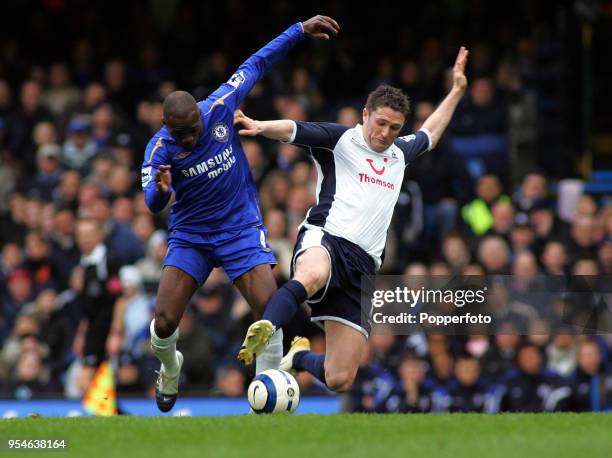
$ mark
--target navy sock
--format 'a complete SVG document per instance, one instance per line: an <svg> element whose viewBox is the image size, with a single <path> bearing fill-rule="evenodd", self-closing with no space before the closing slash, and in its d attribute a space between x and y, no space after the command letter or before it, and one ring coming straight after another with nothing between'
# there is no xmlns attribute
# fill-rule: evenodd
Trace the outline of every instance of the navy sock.
<svg viewBox="0 0 612 458"><path fill-rule="evenodd" d="M305 370L311 374L323 383L326 384L325 377L325 371L324 367L325 353L317 353L310 351L302 351L294 355L292 368L298 370Z"/></svg>
<svg viewBox="0 0 612 458"><path fill-rule="evenodd" d="M277 328L281 328L288 323L295 314L300 304L307 299L307 294L306 290L302 284L296 280L290 280L274 293L267 304L263 315L263 319L268 320Z"/></svg>

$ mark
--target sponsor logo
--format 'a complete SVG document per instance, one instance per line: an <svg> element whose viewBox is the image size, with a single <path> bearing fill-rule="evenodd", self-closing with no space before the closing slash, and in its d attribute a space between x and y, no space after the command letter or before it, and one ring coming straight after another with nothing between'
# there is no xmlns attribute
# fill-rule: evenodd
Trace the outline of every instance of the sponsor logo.
<svg viewBox="0 0 612 458"><path fill-rule="evenodd" d="M395 184L378 178L372 177L368 175L363 173L359 173L358 175L360 183L365 183L372 184L386 188L391 190L395 190Z"/></svg>
<svg viewBox="0 0 612 458"><path fill-rule="evenodd" d="M374 160L372 159L366 159L372 169L377 175L380 175L384 174L385 170L385 166L381 167L383 168L379 170L374 166ZM382 161L386 164L388 161L389 160L385 157Z"/></svg>
<svg viewBox="0 0 612 458"><path fill-rule="evenodd" d="M240 71L232 75L228 81L228 85L229 84L235 88L239 88L237 87L242 84L246 81L246 78L243 71Z"/></svg>
<svg viewBox="0 0 612 458"><path fill-rule="evenodd" d="M220 142L225 142L227 139L229 135L229 129L228 127L225 123L219 122L212 127L211 132L215 140L219 141Z"/></svg>
<svg viewBox="0 0 612 458"><path fill-rule="evenodd" d="M144 189L152 179L152 168L153 167L149 166L141 169L141 178L142 188Z"/></svg>
<svg viewBox="0 0 612 458"><path fill-rule="evenodd" d="M190 168L181 170L182 175L188 178L197 176L206 173L209 179L212 179L217 177L224 172L228 170L236 163L236 159L232 151L232 146L230 146L218 154L211 158L201 162Z"/></svg>
<svg viewBox="0 0 612 458"><path fill-rule="evenodd" d="M180 153L179 153L174 156L173 159L177 160L181 160L189 156L192 152L190 151L185 151Z"/></svg>

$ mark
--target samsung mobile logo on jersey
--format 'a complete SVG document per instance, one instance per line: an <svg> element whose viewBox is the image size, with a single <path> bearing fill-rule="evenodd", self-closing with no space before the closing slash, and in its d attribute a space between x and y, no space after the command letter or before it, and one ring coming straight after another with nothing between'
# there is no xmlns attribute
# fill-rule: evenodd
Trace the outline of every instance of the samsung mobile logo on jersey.
<svg viewBox="0 0 612 458"><path fill-rule="evenodd" d="M211 158L196 165L196 166L181 170L181 173L187 178L194 177L207 172L209 180L215 178L232 167L236 163L236 159L232 151L232 147L231 145L221 153L220 153Z"/></svg>

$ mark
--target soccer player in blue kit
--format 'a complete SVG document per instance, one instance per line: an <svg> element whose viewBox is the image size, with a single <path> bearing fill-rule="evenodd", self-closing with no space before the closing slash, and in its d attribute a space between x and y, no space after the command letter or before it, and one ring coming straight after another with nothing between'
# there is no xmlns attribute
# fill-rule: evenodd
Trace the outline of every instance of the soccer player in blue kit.
<svg viewBox="0 0 612 458"><path fill-rule="evenodd" d="M175 201L170 208L168 249L158 289L154 317L150 327L152 350L161 363L156 389L156 400L159 410L166 412L172 408L177 398L179 376L184 357L176 349L179 322L189 301L199 285L203 284L214 267L222 267L250 305L257 320L261 318L265 305L277 288L271 268L277 262L265 239L265 231L258 205L258 194L233 122L234 112L258 80L295 45L304 38L328 39L338 34L339 26L332 18L318 15L304 22L294 24L244 62L230 78L206 99L197 103L189 93L182 91L173 92L166 97L163 107L164 126L152 137L146 148L141 171L142 185L148 207L154 214L164 209L174 191ZM277 366L282 356L282 335L269 345L274 349L257 356L257 372Z"/></svg>

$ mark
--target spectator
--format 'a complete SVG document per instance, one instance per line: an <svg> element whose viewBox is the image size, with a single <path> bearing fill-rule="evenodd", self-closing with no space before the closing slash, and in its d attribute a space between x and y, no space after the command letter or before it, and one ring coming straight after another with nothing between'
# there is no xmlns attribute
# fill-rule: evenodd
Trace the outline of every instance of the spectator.
<svg viewBox="0 0 612 458"><path fill-rule="evenodd" d="M68 367L68 356L70 352L74 335L75 324L69 315L62 307L56 291L52 289L44 289L37 296L35 302L27 305L24 312L32 315L39 322L39 336L40 340L48 349L48 353L46 358L46 362L52 378L60 380L64 372Z"/></svg>
<svg viewBox="0 0 612 458"><path fill-rule="evenodd" d="M481 365L483 372L483 376L491 382L502 382L505 376L513 366L518 348L521 340L517 330L511 323L505 323L497 331L493 338L494 343L481 358Z"/></svg>
<svg viewBox="0 0 612 458"><path fill-rule="evenodd" d="M501 406L502 411L517 412L537 412L566 410L571 389L558 377L543 370L543 358L536 346L527 343L518 351L516 360L517 369L512 371L505 384L506 389Z"/></svg>
<svg viewBox="0 0 612 458"><path fill-rule="evenodd" d="M502 237L495 236L487 236L480 241L478 248L478 258L488 275L494 275L507 274L510 260L510 252L508 246Z"/></svg>
<svg viewBox="0 0 612 458"><path fill-rule="evenodd" d="M145 290L151 293L155 293L156 291L163 267L163 263L167 250L167 236L166 232L162 230L158 230L152 234L147 243L147 250L146 257L138 261L136 265L142 277Z"/></svg>
<svg viewBox="0 0 612 458"><path fill-rule="evenodd" d="M498 202L509 202L510 200L508 196L502 194L503 190L498 177L494 175L485 175L479 179L477 187L477 198L464 206L461 211L462 217L464 221L476 236L481 236L487 232L493 225L493 217L491 213L491 209L494 204Z"/></svg>
<svg viewBox="0 0 612 458"><path fill-rule="evenodd" d="M585 216L575 219L572 225L569 239L567 242L569 256L571 261L575 262L579 259L584 258L595 258L597 253L597 246L595 242L595 222L592 217Z"/></svg>
<svg viewBox="0 0 612 458"><path fill-rule="evenodd" d="M40 231L31 231L27 234L25 243L26 249L26 261L25 265L28 270L33 281L33 287L36 294L42 289L46 287L57 287L56 261L52 257L51 247Z"/></svg>
<svg viewBox="0 0 612 458"><path fill-rule="evenodd" d="M57 380L51 378L48 369L44 364L43 360L40 354L35 351L28 351L21 354L17 363L14 374L11 380L9 388L15 399L22 400L28 400L42 394L53 393L60 392L61 386Z"/></svg>
<svg viewBox="0 0 612 458"><path fill-rule="evenodd" d="M1 378L7 379L14 370L20 355L24 350L29 349L33 346L42 353L45 350L39 345L38 336L40 329L39 323L35 316L25 313L21 313L15 320L10 334L7 339L3 342L0 355L0 374Z"/></svg>
<svg viewBox="0 0 612 458"><path fill-rule="evenodd" d="M479 362L475 357L468 355L463 355L458 358L455 365L455 373L456 381L449 390L450 404L450 412L483 412L485 409L485 405L487 390L480 378L480 366Z"/></svg>
<svg viewBox="0 0 612 458"><path fill-rule="evenodd" d="M0 240L3 244L6 243L16 242L22 245L24 240L24 236L26 231L26 221L27 217L26 204L26 200L23 194L14 191L9 198L9 205L10 213L2 218L2 223L0 226Z"/></svg>
<svg viewBox="0 0 612 458"><path fill-rule="evenodd" d="M82 177L87 175L90 169L92 160L97 152L98 148L95 141L91 137L91 126L89 118L81 117L74 117L70 122L67 129L67 138L63 146L62 154L63 160L67 167L78 170Z"/></svg>
<svg viewBox="0 0 612 458"><path fill-rule="evenodd" d="M42 98L44 106L55 116L61 115L71 106L77 104L80 100L80 91L74 86L71 83L69 70L66 64L58 62L51 65L49 72L49 83L50 87L44 92Z"/></svg>
<svg viewBox="0 0 612 458"><path fill-rule="evenodd" d="M516 207L519 212L528 212L533 206L546 200L548 195L547 180L543 174L535 172L533 172L525 175L525 176L520 187L513 197L513 201Z"/></svg>
<svg viewBox="0 0 612 458"><path fill-rule="evenodd" d="M182 369L185 375L185 389L198 391L205 390L209 390L212 386L213 375L216 362L212 344L203 325L198 321L192 308L189 305L179 324L179 339L177 343L177 348L185 357L185 363ZM228 383L222 389L229 390L228 386L232 383L226 380L222 383Z"/></svg>
<svg viewBox="0 0 612 458"><path fill-rule="evenodd" d="M9 273L6 278L6 291L1 299L2 303L1 309L4 322L11 328L15 319L25 304L32 300L34 293L33 283L31 275L28 270L19 268Z"/></svg>
<svg viewBox="0 0 612 458"><path fill-rule="evenodd" d="M577 348L574 335L560 333L553 337L552 341L548 346L546 350L547 362L547 368L556 374L562 377L568 377L575 370L577 362ZM563 332L561 329L559 332Z"/></svg>
<svg viewBox="0 0 612 458"><path fill-rule="evenodd" d="M61 176L59 186L53 191L53 200L55 205L59 208L67 208L73 211L76 211L78 207L78 196L81 182L80 175L76 170L67 170Z"/></svg>
<svg viewBox="0 0 612 458"><path fill-rule="evenodd" d="M360 121L360 115L357 109L351 106L347 106L340 109L338 112L336 120L337 123L345 126L351 128L356 126Z"/></svg>
<svg viewBox="0 0 612 458"><path fill-rule="evenodd" d="M510 234L514 224L515 214L514 209L510 201L505 200L503 201L499 201L493 204L491 208L492 224L491 228L486 233L486 235L496 235L504 238L507 243L510 243Z"/></svg>
<svg viewBox="0 0 612 458"><path fill-rule="evenodd" d="M464 267L470 263L471 256L466 242L461 233L450 233L443 238L442 249L443 256L453 273L458 273L462 272Z"/></svg>
<svg viewBox="0 0 612 458"><path fill-rule="evenodd" d="M148 345L148 330L152 315L152 301L144 294L141 274L135 266L124 266L119 269L119 280L122 293L115 301L112 314L112 321L106 343L106 353L112 357L118 357L122 354L128 354L134 357L141 357Z"/></svg>
<svg viewBox="0 0 612 458"><path fill-rule="evenodd" d="M578 352L577 367L571 377L572 392L570 406L570 410L579 412L588 411L600 411L612 405L612 378L603 368L601 352L600 348L596 342L592 340L586 340L578 344Z"/></svg>
<svg viewBox="0 0 612 458"><path fill-rule="evenodd" d="M245 385L245 378L243 373L237 367L231 366L224 366L217 370L215 386L215 391L220 395L230 397L238 397L244 395Z"/></svg>
<svg viewBox="0 0 612 458"><path fill-rule="evenodd" d="M421 413L434 411L434 407L433 400L434 396L430 385L425 384L425 367L423 361L413 357L409 356L402 360L399 368L400 392L401 397L399 402L398 411L404 413Z"/></svg>
<svg viewBox="0 0 612 458"><path fill-rule="evenodd" d="M132 264L144 256L145 252L145 244L134 232L132 228L111 218L111 211L108 200L101 197L95 197L87 209L88 215L96 221L104 230L106 236L105 243L113 253L117 256L117 260L121 265Z"/></svg>
<svg viewBox="0 0 612 458"><path fill-rule="evenodd" d="M114 135L114 122L116 117L110 104L108 103L101 103L96 106L92 114L91 130L92 138L98 147L102 147L109 144Z"/></svg>
<svg viewBox="0 0 612 458"><path fill-rule="evenodd" d="M451 128L455 134L466 135L471 135L484 133L489 134L503 134L506 130L506 110L505 105L501 98L496 94L496 89L492 80L488 78L475 78L470 82L469 97L459 106L451 124Z"/></svg>
<svg viewBox="0 0 612 458"><path fill-rule="evenodd" d="M46 144L39 148L37 154L37 172L35 176L28 185L28 194L44 201L51 201L53 192L59 183L62 174L62 170L60 164L60 147L55 144Z"/></svg>
<svg viewBox="0 0 612 458"><path fill-rule="evenodd" d="M49 237L51 254L51 258L55 260L55 278L57 282L57 287L62 290L68 287L69 278L73 268L78 264L80 254L74 238L75 232L75 218L73 212L66 208L57 210L53 218L53 227Z"/></svg>
<svg viewBox="0 0 612 458"><path fill-rule="evenodd" d="M552 240L546 244L542 254L541 261L545 273L549 275L562 276L566 276L568 272L568 259L565 247L560 241Z"/></svg>
<svg viewBox="0 0 612 458"><path fill-rule="evenodd" d="M113 310L113 305L120 290L120 285L117 277L119 268L112 251L105 246L103 229L95 219L82 219L77 222L76 231L76 238L81 254L80 265L75 268L75 278L73 286L78 294L78 299L82 312L82 318L79 324L74 344L75 353L82 358L83 365L79 377L79 387L84 392L91 382L99 364L105 360L107 355L105 345L111 326Z"/></svg>
<svg viewBox="0 0 612 458"><path fill-rule="evenodd" d="M52 114L42 105L41 90L41 86L37 81L31 80L27 80L21 85L20 98L20 106L16 111L12 122L10 135L11 137L11 149L14 151L21 151L25 148L30 149L31 146L30 141L34 128L38 123L52 120ZM34 162L34 155L23 158L29 170Z"/></svg>

